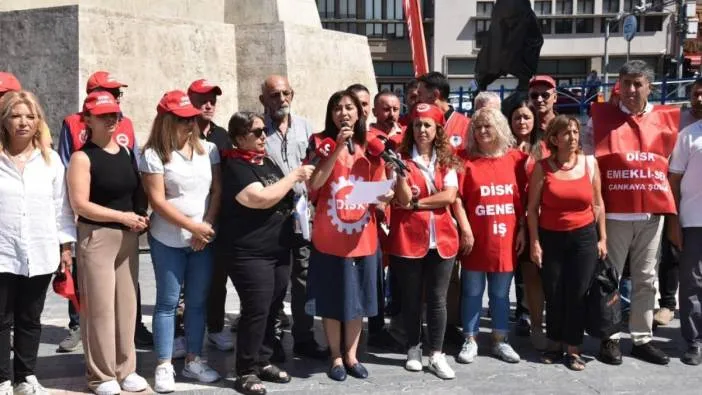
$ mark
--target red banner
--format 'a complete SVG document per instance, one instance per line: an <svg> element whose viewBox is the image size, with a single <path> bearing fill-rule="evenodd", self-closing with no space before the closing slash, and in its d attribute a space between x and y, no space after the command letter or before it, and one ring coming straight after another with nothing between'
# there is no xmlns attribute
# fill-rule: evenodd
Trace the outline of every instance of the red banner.
<svg viewBox="0 0 702 395"><path fill-rule="evenodd" d="M423 25L423 20L421 14L421 4L420 0L403 0L403 6L412 53L415 76L419 76L428 73L429 69Z"/></svg>

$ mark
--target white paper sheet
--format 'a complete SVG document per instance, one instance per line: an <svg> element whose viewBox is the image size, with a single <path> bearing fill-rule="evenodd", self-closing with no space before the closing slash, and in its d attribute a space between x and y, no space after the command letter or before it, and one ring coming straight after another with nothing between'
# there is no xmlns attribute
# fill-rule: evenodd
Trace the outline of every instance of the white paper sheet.
<svg viewBox="0 0 702 395"><path fill-rule="evenodd" d="M295 208L296 213L297 213L302 236L306 241L311 241L310 216L307 197L302 195L297 201Z"/></svg>
<svg viewBox="0 0 702 395"><path fill-rule="evenodd" d="M393 186L395 180L387 180L385 181L369 181L371 182L364 181L355 183L351 192L347 196L345 201L349 204L375 204L379 203L377 197L386 194Z"/></svg>

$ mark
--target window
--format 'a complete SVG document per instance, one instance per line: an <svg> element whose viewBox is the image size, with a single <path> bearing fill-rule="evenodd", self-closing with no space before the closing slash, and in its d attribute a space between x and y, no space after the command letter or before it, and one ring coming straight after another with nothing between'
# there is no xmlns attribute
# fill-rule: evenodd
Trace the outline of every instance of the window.
<svg viewBox="0 0 702 395"><path fill-rule="evenodd" d="M382 9L382 0L365 0L365 19L374 20L383 20ZM366 25L366 36L383 36L383 24L376 24L370 23Z"/></svg>
<svg viewBox="0 0 702 395"><path fill-rule="evenodd" d="M484 44L487 37L490 25L490 20L476 20L475 39L475 47L480 48Z"/></svg>
<svg viewBox="0 0 702 395"><path fill-rule="evenodd" d="M663 12L664 10L664 1L662 0L651 0L651 6L649 10L651 11L658 12Z"/></svg>
<svg viewBox="0 0 702 395"><path fill-rule="evenodd" d="M558 15L572 15L573 13L573 1L571 0L556 0L556 7L555 14Z"/></svg>
<svg viewBox="0 0 702 395"><path fill-rule="evenodd" d="M534 11L536 15L551 15L552 11L552 1L550 0L536 0L534 3Z"/></svg>
<svg viewBox="0 0 702 395"><path fill-rule="evenodd" d="M575 20L575 25L576 33L581 34L594 33L594 19L590 18L581 18Z"/></svg>
<svg viewBox="0 0 702 395"><path fill-rule="evenodd" d="M655 32L663 30L663 16L652 16L648 15L644 17L644 21L643 32Z"/></svg>
<svg viewBox="0 0 702 395"><path fill-rule="evenodd" d="M376 76L382 77L397 76L410 77L414 76L414 71L413 66L411 62L403 62L381 61L374 61L373 63L374 69Z"/></svg>
<svg viewBox="0 0 702 395"><path fill-rule="evenodd" d="M620 32L620 28L621 22L610 22L609 25L610 30L610 34ZM603 18L601 21L601 33L605 33L606 31L607 18Z"/></svg>
<svg viewBox="0 0 702 395"><path fill-rule="evenodd" d="M447 75L471 75L475 73L476 59L462 58L447 58Z"/></svg>
<svg viewBox="0 0 702 395"><path fill-rule="evenodd" d="M589 70L587 68L587 63L586 59L578 58L574 58L570 59L540 59L537 65L537 74L545 74L554 76L561 75L574 75L579 76L586 75Z"/></svg>
<svg viewBox="0 0 702 395"><path fill-rule="evenodd" d="M490 17L492 13L492 11L494 4L492 1L478 1L477 3L477 7L476 16L481 17Z"/></svg>
<svg viewBox="0 0 702 395"><path fill-rule="evenodd" d="M640 3L640 1L638 0L624 0L624 4L623 11L626 12L632 12L634 11L634 7Z"/></svg>
<svg viewBox="0 0 702 395"><path fill-rule="evenodd" d="M573 20L571 19L555 19L554 22L555 30L555 34L572 34L573 30L572 28L573 26Z"/></svg>
<svg viewBox="0 0 702 395"><path fill-rule="evenodd" d="M396 37L404 37L404 18L402 0L386 0L386 19L393 20L399 20L403 23L391 24L386 25L388 35L393 35Z"/></svg>
<svg viewBox="0 0 702 395"><path fill-rule="evenodd" d="M336 0L317 0L318 9L321 18L325 19L330 18L335 18L335 6Z"/></svg>
<svg viewBox="0 0 702 395"><path fill-rule="evenodd" d="M602 12L604 13L608 13L615 14L619 12L619 6L620 0L603 0L602 8Z"/></svg>
<svg viewBox="0 0 702 395"><path fill-rule="evenodd" d="M577 13L580 14L594 14L594 0L578 0L577 5Z"/></svg>
<svg viewBox="0 0 702 395"><path fill-rule="evenodd" d="M550 19L538 19L539 27L540 25L541 32L543 35L548 34L552 34L553 30L552 29L552 20Z"/></svg>

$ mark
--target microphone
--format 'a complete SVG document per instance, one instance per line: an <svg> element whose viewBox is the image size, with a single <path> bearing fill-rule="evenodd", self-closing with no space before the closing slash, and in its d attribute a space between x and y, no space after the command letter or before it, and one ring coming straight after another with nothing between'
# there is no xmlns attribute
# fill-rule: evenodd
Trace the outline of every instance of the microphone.
<svg viewBox="0 0 702 395"><path fill-rule="evenodd" d="M353 155L355 154L355 147L353 141L353 136L346 140L346 144L349 152L352 156ZM342 122L342 128L345 127L350 127L349 123L347 122Z"/></svg>
<svg viewBox="0 0 702 395"><path fill-rule="evenodd" d="M383 143L384 147L384 153L389 156L392 160L396 167L398 167L407 172L411 172L411 169L408 168L402 160L400 156L396 152L402 140L402 136L394 136L388 139L387 137L378 135L377 139Z"/></svg>
<svg viewBox="0 0 702 395"><path fill-rule="evenodd" d="M321 141L318 147L314 150L315 156L306 163L310 165L317 166L323 159L327 159L332 153L336 148L336 142L331 138L327 137Z"/></svg>
<svg viewBox="0 0 702 395"><path fill-rule="evenodd" d="M405 176L405 171L409 170L406 166L400 159L395 156L388 153L381 139L376 138L368 141L367 151L371 156L380 157L385 161L392 164L403 177Z"/></svg>

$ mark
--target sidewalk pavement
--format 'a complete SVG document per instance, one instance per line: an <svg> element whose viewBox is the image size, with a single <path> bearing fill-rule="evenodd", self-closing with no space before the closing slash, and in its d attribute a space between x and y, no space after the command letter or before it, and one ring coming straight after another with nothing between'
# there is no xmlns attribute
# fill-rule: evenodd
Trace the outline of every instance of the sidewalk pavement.
<svg viewBox="0 0 702 395"><path fill-rule="evenodd" d="M625 355L623 366L605 365L594 359L600 343L594 338L586 338L583 355L589 361L584 372L572 372L562 365L544 365L539 362L539 354L532 349L527 339L514 336L509 340L524 359L518 364L508 364L491 357L489 353L489 320L484 319L481 326L480 355L472 365L457 364L452 356L459 350L447 350L448 362L456 371L457 379L449 381L442 381L429 372L412 373L404 370L405 355L384 353L366 352L364 346L359 355L371 374L368 380L358 380L350 377L343 383L334 382L326 377L327 362L293 358L291 337L288 331L283 339L289 361L281 366L294 378L289 384L266 384L269 393L292 394L442 394L446 393L477 394L650 394L659 393L682 394L702 394L702 367L693 367L682 364L679 359L686 346L680 337L679 323L677 319L668 326L657 328L654 339L672 357L669 366L657 366L628 357L631 342L627 336L622 341L622 348ZM42 318L43 330L37 365L37 375L41 383L56 394L86 393L82 350L64 354L56 353L57 346L66 334L67 316L67 302L57 296L50 289ZM226 379L211 385L199 385L180 376L184 360L175 361L177 388L178 394L234 394L232 373L234 365L234 352L222 352L206 345L205 357ZM144 321L150 329L155 295L154 277L149 254L142 254L140 272ZM138 350L138 372L153 385L153 371L157 360L151 350ZM231 321L239 309L238 299L229 281L227 303L227 321ZM317 321L317 338L322 341L321 321ZM285 309L289 314L289 303Z"/></svg>

